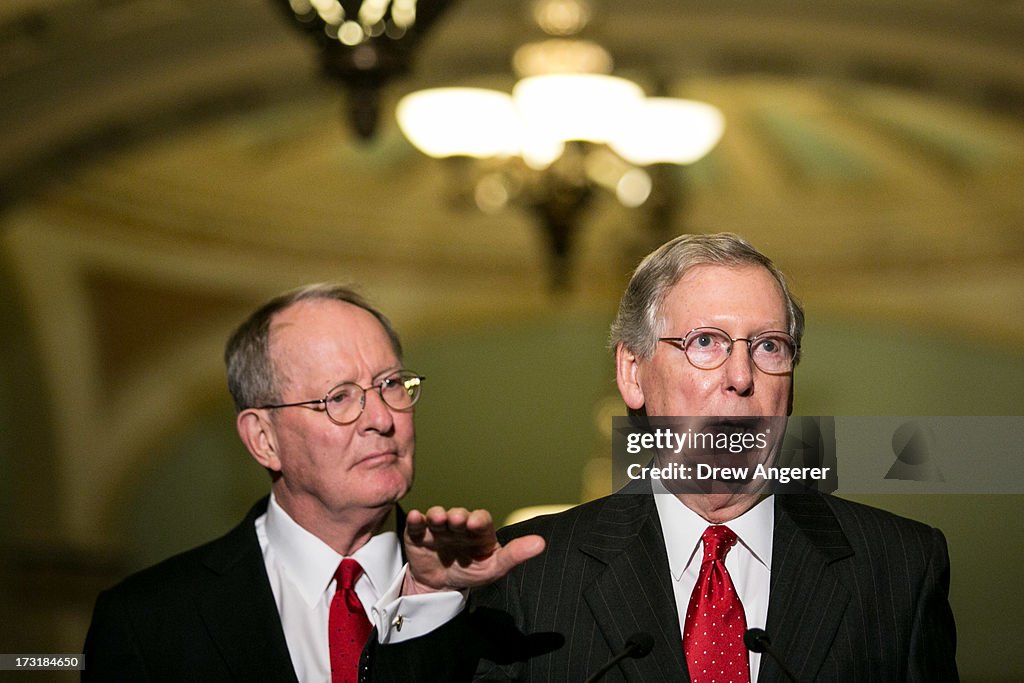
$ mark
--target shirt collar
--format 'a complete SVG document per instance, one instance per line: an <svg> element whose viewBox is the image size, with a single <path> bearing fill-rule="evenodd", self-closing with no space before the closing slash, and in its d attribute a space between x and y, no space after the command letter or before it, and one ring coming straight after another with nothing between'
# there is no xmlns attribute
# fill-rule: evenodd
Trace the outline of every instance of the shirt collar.
<svg viewBox="0 0 1024 683"><path fill-rule="evenodd" d="M658 480L653 485L655 501L665 539L670 571L674 579L678 581L685 570L696 557L699 562L700 538L710 523L682 503L678 498L667 491ZM727 526L736 534L740 542L755 559L770 570L771 566L770 550L774 523L774 496L767 496L742 515L728 522Z"/></svg>
<svg viewBox="0 0 1024 683"><path fill-rule="evenodd" d="M298 589L304 601L310 606L315 605L325 594L343 557L320 539L295 522L277 503L275 497L271 494L266 515L265 526L268 545L272 548L278 564ZM395 531L390 530L376 534L351 556L360 563L364 571L357 584L368 581L372 593L377 596L383 595L403 567L400 545Z"/></svg>

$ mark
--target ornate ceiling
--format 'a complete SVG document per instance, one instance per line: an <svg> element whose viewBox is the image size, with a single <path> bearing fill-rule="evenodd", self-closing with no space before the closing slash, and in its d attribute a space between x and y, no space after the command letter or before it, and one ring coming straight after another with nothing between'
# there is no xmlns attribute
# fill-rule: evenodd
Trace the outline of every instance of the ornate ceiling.
<svg viewBox="0 0 1024 683"><path fill-rule="evenodd" d="M69 232L91 251L108 251L105 268L176 279L171 253L200 254L213 279L222 273L230 288L270 290L303 274L343 271L375 281L382 268L403 272L379 286L431 291L501 309L509 285L541 302L546 299L541 248L530 216L513 211L489 216L458 208L455 171L417 155L397 132L390 111L398 95L424 85L512 82L508 62L515 45L534 35L521 2L461 0L442 18L416 59L413 74L387 90L380 136L370 144L357 143L341 121L345 95L318 75L312 48L270 0L217 2L6 2L0 13L0 198L9 235ZM793 273L805 298L831 308L914 317L926 324L971 323L987 334L1024 339L1024 325L973 303L976 297L1021 300L1021 199L1015 189L1024 167L1024 12L1020 3L916 2L730 2L647 1L597 4L590 35L610 48L619 70L663 91L713 102L726 112L728 133L711 158L675 178L676 213L655 235L643 233L644 217L604 202L595 207L582 238L576 297L614 295L634 259L667 232L730 229L751 237ZM247 267L274 282L241 284Z"/></svg>
<svg viewBox="0 0 1024 683"><path fill-rule="evenodd" d="M487 216L459 203L459 168L419 156L400 136L390 113L397 96L418 87L452 83L512 85L508 61L515 46L533 34L520 2L461 0L424 43L411 75L386 91L380 134L370 144L357 142L341 121L345 94L317 75L315 55L269 0L5 2L0 14L0 237L20 303L38 336L42 363L55 391L71 382L86 397L59 428L63 450L92 452L93 464L152 440L168 422L162 390L187 396L220 372L218 358L225 328L258 298L305 281L340 278L363 284L406 330L427 331L473 321L570 309L609 312L636 259L670 233L736 230L763 248L793 277L796 290L817 314L902 322L1019 349L1024 342L1024 319L1014 314L1024 300L1024 5L1018 2L715 2L668 0L599 3L591 33L615 55L619 69L653 89L712 102L724 111L728 124L722 143L706 160L671 177L674 211L665 225L650 227L644 213L623 209L608 198L593 206L580 242L573 290L556 298L548 292L543 250L530 215L516 210ZM91 485L108 485L102 468L82 465L75 509L88 508Z"/></svg>

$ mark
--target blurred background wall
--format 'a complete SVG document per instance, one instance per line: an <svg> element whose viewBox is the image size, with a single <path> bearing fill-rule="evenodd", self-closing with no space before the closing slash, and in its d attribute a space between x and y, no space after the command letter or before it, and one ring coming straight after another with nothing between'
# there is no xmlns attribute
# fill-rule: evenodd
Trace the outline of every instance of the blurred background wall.
<svg viewBox="0 0 1024 683"><path fill-rule="evenodd" d="M131 571L228 530L268 486L237 440L220 358L227 333L260 301L291 286L327 279L354 283L390 315L404 336L408 365L428 377L417 413L419 473L408 504L488 506L499 519L523 505L575 503L605 492L610 415L622 414L604 341L618 298L637 260L664 239L683 232L736 231L751 239L788 273L809 314L803 360L796 373L796 413L808 415L1021 415L1024 356L1024 6L1020 1L684 1L595 2L592 32L616 57L616 66L654 90L713 103L726 115L726 135L709 157L664 177L670 212L625 209L608 196L588 206L568 288L553 293L535 218L522 208L483 214L465 200L461 168L421 156L399 133L392 112L398 96L424 86L474 84L511 88L510 54L532 31L525 2L460 0L441 18L418 50L412 72L384 88L378 130L372 140L357 140L343 118L349 95L318 72L314 50L271 0L11 0L0 12L0 652L79 652L96 592ZM971 682L1024 680L1024 651L1014 647L1024 608L1018 587L1024 543L1020 495L862 495L861 499L943 528L950 543L962 678Z"/></svg>

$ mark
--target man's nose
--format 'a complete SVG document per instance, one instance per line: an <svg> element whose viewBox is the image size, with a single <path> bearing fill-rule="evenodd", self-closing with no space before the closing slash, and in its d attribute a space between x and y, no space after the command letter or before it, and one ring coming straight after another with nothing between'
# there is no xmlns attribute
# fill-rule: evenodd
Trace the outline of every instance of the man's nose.
<svg viewBox="0 0 1024 683"><path fill-rule="evenodd" d="M754 364L750 352L749 340L744 339L738 339L733 341L732 349L724 365L725 371L725 390L733 391L742 396L750 395L754 387Z"/></svg>
<svg viewBox="0 0 1024 683"><path fill-rule="evenodd" d="M394 420L392 409L385 403L377 388L365 390L363 412L361 416L361 421L366 428L373 429L380 432L387 432L391 430Z"/></svg>

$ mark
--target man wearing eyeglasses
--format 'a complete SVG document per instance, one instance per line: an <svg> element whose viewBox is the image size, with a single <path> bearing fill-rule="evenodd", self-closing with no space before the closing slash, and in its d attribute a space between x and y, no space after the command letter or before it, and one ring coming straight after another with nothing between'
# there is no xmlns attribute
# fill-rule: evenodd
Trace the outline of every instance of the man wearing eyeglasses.
<svg viewBox="0 0 1024 683"><path fill-rule="evenodd" d="M468 611L422 638L378 649L373 663L376 681L467 680L473 663L478 680L577 681L597 672L631 641L648 655L619 662L607 680L654 681L950 681L959 680L955 660L955 628L948 600L949 560L944 537L938 530L876 509L820 494L774 494L747 481L711 480L699 490L649 480L637 495L620 493L501 531L502 541L538 534L548 543L545 551L492 584L474 583ZM660 247L639 265L623 297L611 333L618 389L632 415L685 418L692 424L735 433L738 425L783 419L791 412L795 369L805 319L783 276L767 257L733 234L681 236ZM752 627L765 630L781 663L744 647L744 633ZM432 527L443 529L446 512L434 508L408 550L413 557L417 538L429 540ZM414 580L426 590L441 589L441 583L419 573L413 565ZM498 640L487 635L502 614L506 628ZM775 456L778 442L766 441L765 463Z"/></svg>
<svg viewBox="0 0 1024 683"><path fill-rule="evenodd" d="M251 315L231 336L225 352L229 387L237 410L237 432L250 454L270 475L271 491L236 528L222 538L136 574L98 598L84 650L86 680L305 681L355 682L367 670L363 650L369 640L396 643L426 633L422 625L443 622L458 612L465 598L454 591L415 596L400 542L403 523L397 504L413 483L415 438L412 414L425 378L403 367L400 339L387 319L352 290L334 285L313 285L276 297ZM489 514L456 509L447 511L445 530L436 529L437 539L464 554L487 553L475 565L492 579L542 549L542 541L526 539L497 549ZM434 552L419 552L419 571L441 585L458 584ZM467 524L474 528L469 549L463 548Z"/></svg>

